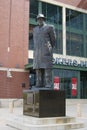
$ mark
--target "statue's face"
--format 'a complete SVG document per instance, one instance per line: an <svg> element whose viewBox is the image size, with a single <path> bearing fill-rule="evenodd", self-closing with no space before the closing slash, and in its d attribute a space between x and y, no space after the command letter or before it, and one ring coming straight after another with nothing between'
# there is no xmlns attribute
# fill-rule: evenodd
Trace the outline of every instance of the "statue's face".
<svg viewBox="0 0 87 130"><path fill-rule="evenodd" d="M37 21L38 25L41 26L44 24L44 19L42 18L38 18Z"/></svg>

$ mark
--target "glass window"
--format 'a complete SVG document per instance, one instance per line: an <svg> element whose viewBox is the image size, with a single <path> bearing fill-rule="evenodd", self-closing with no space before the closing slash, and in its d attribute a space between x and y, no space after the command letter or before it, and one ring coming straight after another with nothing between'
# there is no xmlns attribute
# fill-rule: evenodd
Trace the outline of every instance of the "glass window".
<svg viewBox="0 0 87 130"><path fill-rule="evenodd" d="M66 9L66 54L68 55L75 56L86 57L85 51L87 53L85 41L86 29L87 24L86 19L87 21L87 15L85 15L85 14L74 10Z"/></svg>
<svg viewBox="0 0 87 130"><path fill-rule="evenodd" d="M51 23L56 23L57 21L57 17L56 19L57 13L57 7L50 4L43 3L42 6L42 12L46 17L48 22Z"/></svg>
<svg viewBox="0 0 87 130"><path fill-rule="evenodd" d="M78 56L84 56L84 52L83 54L84 49L84 45L83 42L84 44L83 40L84 42L83 35L78 34L74 33L71 33L67 32L66 35L67 35L66 40L67 43L66 46L67 55Z"/></svg>
<svg viewBox="0 0 87 130"><path fill-rule="evenodd" d="M61 7L58 7L54 5L46 3L42 3L42 12L46 17L48 22L54 24L60 24L61 26L62 22L62 11Z"/></svg>
<svg viewBox="0 0 87 130"><path fill-rule="evenodd" d="M62 54L63 52L63 47L62 43L63 45L62 38L62 8L54 5L42 2L41 1L39 5L39 1L34 0L30 0L30 24L36 25L34 24L36 24L35 19L38 13L38 8L40 13L41 11L46 17L46 23L51 24L55 26L56 34L57 38L56 39L56 44L54 50L55 53ZM33 39L28 39L30 40L29 43L29 49L33 49ZM28 31L31 33L31 30Z"/></svg>
<svg viewBox="0 0 87 130"><path fill-rule="evenodd" d="M55 53L62 54L63 52L63 47L62 43L63 45L62 38L62 8L54 5L42 2L42 13L46 16L47 20L47 23L52 24L55 26L56 34L57 38L56 39L56 44L54 50Z"/></svg>
<svg viewBox="0 0 87 130"><path fill-rule="evenodd" d="M79 12L72 10L67 9L66 12L66 26L69 27L77 29L81 29L82 31L83 27L83 14L80 12Z"/></svg>
<svg viewBox="0 0 87 130"><path fill-rule="evenodd" d="M27 62L32 64L33 63L33 59L28 58L30 59L27 60L29 61Z"/></svg>
<svg viewBox="0 0 87 130"><path fill-rule="evenodd" d="M84 73L82 70L80 73L80 81L81 87L80 88L81 98L86 98L87 100L87 72Z"/></svg>
<svg viewBox="0 0 87 130"><path fill-rule="evenodd" d="M30 18L36 18L36 17L38 13L38 1L36 0L30 0Z"/></svg>
<svg viewBox="0 0 87 130"><path fill-rule="evenodd" d="M56 53L62 54L62 53L63 49L62 51L63 46L62 41L62 31L57 29L55 29L57 37L56 36L56 41L54 51Z"/></svg>
<svg viewBox="0 0 87 130"><path fill-rule="evenodd" d="M34 48L33 35L33 28L36 26L32 25L29 25L29 43L28 48L31 50L35 49Z"/></svg>
<svg viewBox="0 0 87 130"><path fill-rule="evenodd" d="M85 14L85 24L86 24L86 26L85 26L85 31L87 31L87 14ZM86 33L87 33L87 32Z"/></svg>
<svg viewBox="0 0 87 130"><path fill-rule="evenodd" d="M86 58L87 56L87 34L86 36Z"/></svg>

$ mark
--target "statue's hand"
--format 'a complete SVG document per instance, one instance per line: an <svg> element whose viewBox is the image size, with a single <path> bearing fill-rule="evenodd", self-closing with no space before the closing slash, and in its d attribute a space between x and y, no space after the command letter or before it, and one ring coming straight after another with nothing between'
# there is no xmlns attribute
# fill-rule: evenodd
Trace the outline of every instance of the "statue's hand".
<svg viewBox="0 0 87 130"><path fill-rule="evenodd" d="M50 52L51 54L52 50L52 47L49 41L47 44L47 45Z"/></svg>

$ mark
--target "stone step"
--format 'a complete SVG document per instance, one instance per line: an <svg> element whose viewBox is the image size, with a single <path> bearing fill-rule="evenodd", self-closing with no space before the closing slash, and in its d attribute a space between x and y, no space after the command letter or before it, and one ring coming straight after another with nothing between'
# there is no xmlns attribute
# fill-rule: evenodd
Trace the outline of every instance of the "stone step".
<svg viewBox="0 0 87 130"><path fill-rule="evenodd" d="M84 124L81 122L76 122L74 119L74 122L70 122L67 120L69 122L62 122L64 123L60 122L62 121L54 123L56 122L54 121L57 119L60 119L60 120L65 119L66 117L65 118L64 117L61 119L62 118L60 117L56 118L56 119L55 118L51 119L52 118L44 118L46 119L41 118L30 117L30 119L32 118L31 123L29 123L30 121L29 122L25 119L29 119L29 117L21 116L17 117L19 116L12 118L14 117L12 117L6 120L8 120L8 125L16 128L22 130L68 130L79 129L84 128ZM69 118L71 117L67 117L68 118Z"/></svg>
<svg viewBox="0 0 87 130"><path fill-rule="evenodd" d="M21 130L58 130L56 129L61 130L66 130L79 129L80 127L80 129L84 127L83 123L78 122L74 123L70 123L58 124L42 125L34 125L25 123L21 122L23 123L19 122L21 123L17 122L12 122L12 120L9 124L8 122L8 125Z"/></svg>
<svg viewBox="0 0 87 130"><path fill-rule="evenodd" d="M16 120L20 122L21 121L23 121L30 124L37 125L35 124L40 125L53 124L57 124L66 123L75 122L76 121L75 117L67 117L69 116L63 117L59 117L45 118L40 118L29 116L24 116L20 115L22 116L15 116L10 118L13 119L13 117L15 121Z"/></svg>

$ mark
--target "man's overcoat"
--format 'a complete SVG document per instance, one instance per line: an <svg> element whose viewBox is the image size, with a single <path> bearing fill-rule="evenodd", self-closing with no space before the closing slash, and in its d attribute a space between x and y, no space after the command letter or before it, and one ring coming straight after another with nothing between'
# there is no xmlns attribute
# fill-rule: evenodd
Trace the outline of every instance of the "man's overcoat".
<svg viewBox="0 0 87 130"><path fill-rule="evenodd" d="M52 53L53 49L53 48L55 44L55 31L53 26L51 25L49 25L45 24L41 27L38 26L34 28L33 32L34 48L34 58L33 65L33 69L48 68L52 68L52 64L53 52Z"/></svg>

